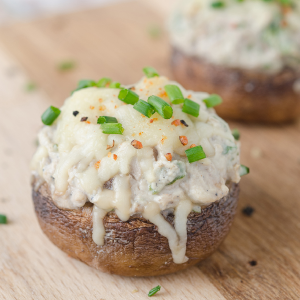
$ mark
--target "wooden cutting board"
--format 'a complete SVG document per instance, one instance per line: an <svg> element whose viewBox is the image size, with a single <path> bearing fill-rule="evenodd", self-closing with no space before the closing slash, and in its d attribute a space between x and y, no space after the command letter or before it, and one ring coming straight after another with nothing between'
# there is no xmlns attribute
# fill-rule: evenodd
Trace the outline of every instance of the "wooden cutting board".
<svg viewBox="0 0 300 300"><path fill-rule="evenodd" d="M125 84L136 82L142 75L142 66L151 65L157 68L161 74L172 76L169 69L169 45L166 33L158 30L164 26L165 19L158 3L157 9L143 1L133 1L92 10L0 27L0 213L5 213L9 219L9 224L0 226L0 299L148 299L147 294L150 289L159 284L163 288L154 298L162 299L300 299L300 293L300 123L276 126L247 125L235 123L229 125L240 129L242 137L242 163L251 167L251 174L242 179L238 213L229 236L216 253L198 266L176 274L152 278L127 278L101 273L67 256L53 245L42 233L35 217L31 199L29 161L35 149L36 132L41 126L40 115L50 104L61 105L80 78L97 78L108 76ZM76 68L68 71L60 71L56 65L65 60L76 61ZM256 210L251 217L244 215L241 210L249 204ZM31 91L24 89L29 82L37 83L38 89Z"/></svg>

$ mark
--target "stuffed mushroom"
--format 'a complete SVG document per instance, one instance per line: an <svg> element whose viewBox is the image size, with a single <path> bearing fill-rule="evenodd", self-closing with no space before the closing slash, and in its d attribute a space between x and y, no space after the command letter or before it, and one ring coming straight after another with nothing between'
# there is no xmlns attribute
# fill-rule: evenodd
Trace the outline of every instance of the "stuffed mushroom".
<svg viewBox="0 0 300 300"><path fill-rule="evenodd" d="M136 84L125 87L104 77L97 82L89 80L82 81L61 108L49 107L41 117L45 125L38 134L39 145L32 161L32 194L36 212L41 228L51 241L68 254L101 271L128 276L146 276L166 274L186 268L204 259L214 252L226 236L232 223L238 201L240 175L248 173L248 168L240 165L240 154L239 143L232 134L228 125L213 110L210 95L186 90L179 84L159 75L153 68L144 68L145 76Z"/></svg>
<svg viewBox="0 0 300 300"><path fill-rule="evenodd" d="M172 48L172 57L171 64L175 78L187 88L220 94L225 101L215 109L221 117L243 121L276 122L290 121L300 116L300 2L296 0L283 1L279 0L268 1L258 0L246 0L242 1L230 0L217 1L211 0L188 0L181 3L171 16L169 24L170 37Z"/></svg>

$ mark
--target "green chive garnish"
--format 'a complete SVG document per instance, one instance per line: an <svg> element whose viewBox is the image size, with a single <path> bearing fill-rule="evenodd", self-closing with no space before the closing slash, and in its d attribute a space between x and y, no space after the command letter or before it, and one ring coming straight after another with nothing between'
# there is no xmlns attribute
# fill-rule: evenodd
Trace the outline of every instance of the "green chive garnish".
<svg viewBox="0 0 300 300"><path fill-rule="evenodd" d="M153 95L148 98L148 103L154 107L155 111L159 113L164 119L169 119L171 118L173 114L173 110L171 106L166 102L164 100L157 96Z"/></svg>
<svg viewBox="0 0 300 300"><path fill-rule="evenodd" d="M249 168L243 165L240 165L239 175L242 176L247 175L245 174L249 174L250 170Z"/></svg>
<svg viewBox="0 0 300 300"><path fill-rule="evenodd" d="M25 87L26 91L29 92L34 91L37 87L37 85L33 82L28 82Z"/></svg>
<svg viewBox="0 0 300 300"><path fill-rule="evenodd" d="M173 105L174 104L179 104L184 102L184 97L179 87L175 85L167 85L164 87L167 94Z"/></svg>
<svg viewBox="0 0 300 300"><path fill-rule="evenodd" d="M159 75L156 69L152 67L146 67L142 69L144 70L143 71L147 78L158 77L159 77Z"/></svg>
<svg viewBox="0 0 300 300"><path fill-rule="evenodd" d="M101 124L102 133L107 134L123 134L124 130L124 129L120 123L105 123Z"/></svg>
<svg viewBox="0 0 300 300"><path fill-rule="evenodd" d="M109 78L105 77L101 78L97 83L97 87L101 88L102 87L107 87L105 86L109 84L113 81Z"/></svg>
<svg viewBox="0 0 300 300"><path fill-rule="evenodd" d="M182 111L195 117L198 117L199 115L200 105L197 103L191 100L186 98L185 100L184 98L184 103L182 109Z"/></svg>
<svg viewBox="0 0 300 300"><path fill-rule="evenodd" d="M7 224L7 219L6 215L4 215L0 214L0 224Z"/></svg>
<svg viewBox="0 0 300 300"><path fill-rule="evenodd" d="M133 105L139 100L139 96L136 93L129 89L124 89L122 90L121 90L118 96L118 100L119 99L124 102L128 104L132 104Z"/></svg>
<svg viewBox="0 0 300 300"><path fill-rule="evenodd" d="M118 123L117 119L114 117L104 116L100 116L97 121L97 124L112 123Z"/></svg>
<svg viewBox="0 0 300 300"><path fill-rule="evenodd" d="M222 1L216 1L212 3L211 2L211 7L216 8L221 8L225 7L225 3Z"/></svg>
<svg viewBox="0 0 300 300"><path fill-rule="evenodd" d="M195 146L197 147L190 148L185 151L186 154L188 159L189 163L193 163L193 162L201 160L207 157L203 150L202 146Z"/></svg>
<svg viewBox="0 0 300 300"><path fill-rule="evenodd" d="M73 61L64 61L60 63L59 62L58 69L62 71L66 71L74 69L76 67L76 63Z"/></svg>
<svg viewBox="0 0 300 300"><path fill-rule="evenodd" d="M155 112L154 108L150 104L145 101L140 99L139 101L134 104L133 108L141 113L147 117L150 118Z"/></svg>
<svg viewBox="0 0 300 300"><path fill-rule="evenodd" d="M118 82L111 82L109 86L111 88L121 88L121 84Z"/></svg>
<svg viewBox="0 0 300 300"><path fill-rule="evenodd" d="M213 94L211 95L207 98L202 101L206 103L207 108L210 108L218 105L222 103L222 99L219 95Z"/></svg>
<svg viewBox="0 0 300 300"><path fill-rule="evenodd" d="M152 297L154 295L159 291L160 291L161 287L160 285L159 285L155 287L149 291L148 296L148 297Z"/></svg>
<svg viewBox="0 0 300 300"><path fill-rule="evenodd" d="M235 140L239 140L240 138L240 133L238 129L233 129L232 132L232 134L235 139Z"/></svg>
<svg viewBox="0 0 300 300"><path fill-rule="evenodd" d="M77 88L73 91L71 92L74 93L76 91L86 88L90 87L94 87L97 86L96 82L92 80L80 80L78 83Z"/></svg>
<svg viewBox="0 0 300 300"><path fill-rule="evenodd" d="M49 126L52 125L52 124L60 114L61 113L60 109L56 108L57 107L50 106L42 115L41 117L42 121L44 124Z"/></svg>

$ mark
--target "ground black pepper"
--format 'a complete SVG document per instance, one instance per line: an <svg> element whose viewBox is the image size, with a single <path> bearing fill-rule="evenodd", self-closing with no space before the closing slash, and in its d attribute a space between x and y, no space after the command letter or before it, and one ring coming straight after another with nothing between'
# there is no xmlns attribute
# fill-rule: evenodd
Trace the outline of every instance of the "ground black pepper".
<svg viewBox="0 0 300 300"><path fill-rule="evenodd" d="M254 212L255 211L253 207L249 206L247 206L243 208L242 211L243 214L249 217L251 217Z"/></svg>

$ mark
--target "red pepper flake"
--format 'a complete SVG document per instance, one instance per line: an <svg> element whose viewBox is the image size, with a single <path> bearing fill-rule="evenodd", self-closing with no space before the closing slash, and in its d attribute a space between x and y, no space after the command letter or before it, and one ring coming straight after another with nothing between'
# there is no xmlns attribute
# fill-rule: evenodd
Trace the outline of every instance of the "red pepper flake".
<svg viewBox="0 0 300 300"><path fill-rule="evenodd" d="M153 119L150 119L150 123L153 123Z"/></svg>
<svg viewBox="0 0 300 300"><path fill-rule="evenodd" d="M83 122L87 121L88 117L82 117L80 121Z"/></svg>
<svg viewBox="0 0 300 300"><path fill-rule="evenodd" d="M112 146L108 145L107 146L106 150L108 150L114 147L115 141L113 140Z"/></svg>
<svg viewBox="0 0 300 300"><path fill-rule="evenodd" d="M109 151L107 155L110 159L112 153L110 152Z"/></svg>
<svg viewBox="0 0 300 300"><path fill-rule="evenodd" d="M191 148L196 147L196 146L197 145L193 144L189 147Z"/></svg>
<svg viewBox="0 0 300 300"><path fill-rule="evenodd" d="M168 161L172 161L172 154L171 153L167 153L166 155L165 153L165 156Z"/></svg>
<svg viewBox="0 0 300 300"><path fill-rule="evenodd" d="M92 111L95 107L94 106L90 106L90 108Z"/></svg>
<svg viewBox="0 0 300 300"><path fill-rule="evenodd" d="M113 154L113 158L116 162L117 158L117 155L115 154Z"/></svg>
<svg viewBox="0 0 300 300"><path fill-rule="evenodd" d="M101 105L99 108L100 111L102 111L106 110L106 106L105 105Z"/></svg>
<svg viewBox="0 0 300 300"><path fill-rule="evenodd" d="M131 87L128 89L135 91L136 90L134 86L132 87Z"/></svg>
<svg viewBox="0 0 300 300"><path fill-rule="evenodd" d="M192 96L191 94L186 97L189 98L189 99L193 97Z"/></svg>
<svg viewBox="0 0 300 300"><path fill-rule="evenodd" d="M162 145L164 142L167 138L167 137L163 135L161 141Z"/></svg>
<svg viewBox="0 0 300 300"><path fill-rule="evenodd" d="M116 104L114 107L115 109L119 107L117 106Z"/></svg>
<svg viewBox="0 0 300 300"><path fill-rule="evenodd" d="M183 146L184 144L184 146L188 144L188 140L186 136L179 136L179 139L182 144Z"/></svg>
<svg viewBox="0 0 300 300"><path fill-rule="evenodd" d="M142 143L139 141L135 140L134 139L131 143L132 146L137 149L142 149L143 147Z"/></svg>
<svg viewBox="0 0 300 300"><path fill-rule="evenodd" d="M174 120L171 124L171 125L178 126L179 126L181 122L179 121L181 120L178 119Z"/></svg>
<svg viewBox="0 0 300 300"><path fill-rule="evenodd" d="M140 89L140 91L143 91L143 89Z"/></svg>
<svg viewBox="0 0 300 300"><path fill-rule="evenodd" d="M99 102L102 103L103 101L103 99L101 98L99 98Z"/></svg>
<svg viewBox="0 0 300 300"><path fill-rule="evenodd" d="M139 135L140 136L144 133L142 132L140 132Z"/></svg>
<svg viewBox="0 0 300 300"><path fill-rule="evenodd" d="M161 97L167 97L167 95L166 91L163 91L159 93L158 96Z"/></svg>
<svg viewBox="0 0 300 300"><path fill-rule="evenodd" d="M86 121L87 124L91 124L91 122L90 121Z"/></svg>
<svg viewBox="0 0 300 300"><path fill-rule="evenodd" d="M153 118L153 121L157 121L159 119L157 118Z"/></svg>
<svg viewBox="0 0 300 300"><path fill-rule="evenodd" d="M98 170L100 166L101 160L100 160L96 162L94 166L97 170Z"/></svg>

